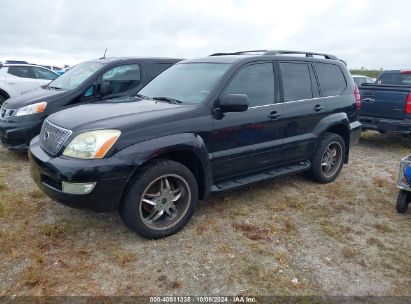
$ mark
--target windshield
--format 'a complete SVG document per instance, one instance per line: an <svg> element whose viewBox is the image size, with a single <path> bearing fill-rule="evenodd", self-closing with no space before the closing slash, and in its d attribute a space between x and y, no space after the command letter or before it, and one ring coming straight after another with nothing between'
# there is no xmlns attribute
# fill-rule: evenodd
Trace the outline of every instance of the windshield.
<svg viewBox="0 0 411 304"><path fill-rule="evenodd" d="M60 76L50 83L49 82L49 87L57 89L68 90L74 89L80 85L91 75L103 66L103 63L90 62L86 62L77 65L72 68Z"/></svg>
<svg viewBox="0 0 411 304"><path fill-rule="evenodd" d="M215 85L230 66L232 64L210 63L187 63L185 64L178 64L171 67L159 75L142 89L139 94L150 98L163 97L180 101L184 103L195 104L201 103L208 95Z"/></svg>

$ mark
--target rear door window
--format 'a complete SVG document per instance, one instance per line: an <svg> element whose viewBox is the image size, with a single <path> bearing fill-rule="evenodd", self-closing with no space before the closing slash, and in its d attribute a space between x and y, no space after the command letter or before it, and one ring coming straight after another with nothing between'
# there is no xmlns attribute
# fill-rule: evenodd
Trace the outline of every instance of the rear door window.
<svg viewBox="0 0 411 304"><path fill-rule="evenodd" d="M343 74L343 73L338 65L331 64L325 63L313 63L316 70L322 94L322 96L334 96L339 95L344 92L347 86L347 83Z"/></svg>
<svg viewBox="0 0 411 304"><path fill-rule="evenodd" d="M34 74L37 79L52 80L56 79L59 76L54 73L46 69L45 69L38 67L32 67Z"/></svg>
<svg viewBox="0 0 411 304"><path fill-rule="evenodd" d="M279 62L280 67L283 87L284 101L293 101L300 100L309 99L313 98L312 86L309 68L307 63L297 63Z"/></svg>
<svg viewBox="0 0 411 304"><path fill-rule="evenodd" d="M110 82L111 86L111 93L116 94L128 91L138 86L141 82L141 73L139 64L131 64L125 65L115 67L111 69L104 73L102 77L102 81Z"/></svg>
<svg viewBox="0 0 411 304"><path fill-rule="evenodd" d="M8 69L8 74L10 74L17 77L24 78L35 78L35 77L30 66L10 66Z"/></svg>

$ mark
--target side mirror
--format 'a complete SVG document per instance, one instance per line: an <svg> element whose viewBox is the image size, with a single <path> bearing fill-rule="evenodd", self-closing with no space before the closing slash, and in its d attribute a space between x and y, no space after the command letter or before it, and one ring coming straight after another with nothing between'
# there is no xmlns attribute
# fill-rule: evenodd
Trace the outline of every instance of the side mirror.
<svg viewBox="0 0 411 304"><path fill-rule="evenodd" d="M99 92L100 96L105 96L110 94L111 92L111 83L107 81L103 81L100 85Z"/></svg>
<svg viewBox="0 0 411 304"><path fill-rule="evenodd" d="M219 107L221 113L230 112L242 112L247 110L249 106L249 99L247 95L245 94L230 94L223 96L223 97L220 102Z"/></svg>

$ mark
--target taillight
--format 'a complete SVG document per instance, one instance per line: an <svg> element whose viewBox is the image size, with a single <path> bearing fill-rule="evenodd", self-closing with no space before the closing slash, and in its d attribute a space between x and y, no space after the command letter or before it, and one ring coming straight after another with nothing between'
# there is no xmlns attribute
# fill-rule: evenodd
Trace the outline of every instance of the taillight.
<svg viewBox="0 0 411 304"><path fill-rule="evenodd" d="M406 103L405 113L407 114L411 114L411 93L408 93Z"/></svg>
<svg viewBox="0 0 411 304"><path fill-rule="evenodd" d="M355 97L357 106L357 110L360 110L361 106L361 99L359 90L357 85L355 85L354 95Z"/></svg>
<svg viewBox="0 0 411 304"><path fill-rule="evenodd" d="M400 74L411 74L411 70L402 70L401 69Z"/></svg>

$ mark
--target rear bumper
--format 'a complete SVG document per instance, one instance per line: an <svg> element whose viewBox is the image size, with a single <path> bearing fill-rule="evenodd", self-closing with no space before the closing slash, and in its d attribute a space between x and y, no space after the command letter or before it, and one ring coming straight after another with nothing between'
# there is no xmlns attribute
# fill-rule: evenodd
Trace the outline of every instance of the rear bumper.
<svg viewBox="0 0 411 304"><path fill-rule="evenodd" d="M15 123L0 121L0 143L4 146L11 150L24 150L28 149L31 139L40 133L41 127L44 120L38 120L34 121L18 123Z"/></svg>
<svg viewBox="0 0 411 304"><path fill-rule="evenodd" d="M124 190L133 171L133 166L125 164L122 160L114 158L95 160L84 160L74 159L62 156L54 158L51 157L42 150L39 145L38 136L32 140L29 150L29 157L31 174L32 178L40 189L48 196L64 205L76 208L85 208L100 212L113 211L118 209ZM68 194L62 191L62 181L73 183L95 183L95 186L91 192L87 194Z"/></svg>
<svg viewBox="0 0 411 304"><path fill-rule="evenodd" d="M363 126L363 130L373 130L385 132L389 132L405 134L411 134L411 120L407 119L400 120L372 117L364 116L360 116L360 120Z"/></svg>

